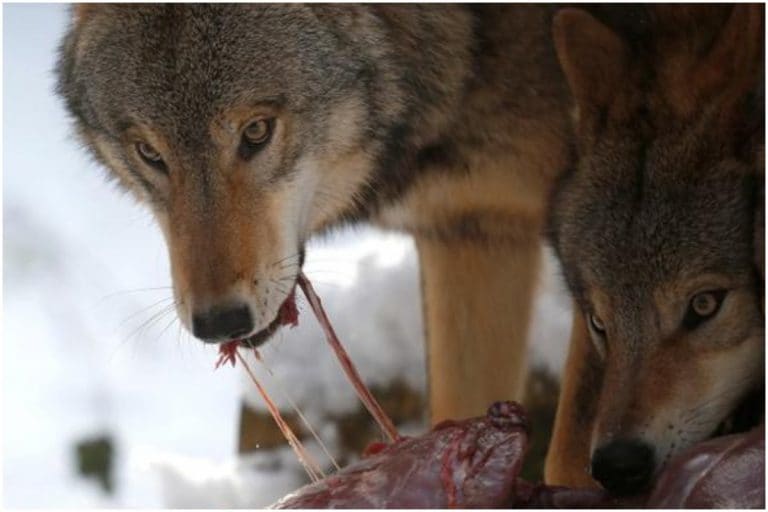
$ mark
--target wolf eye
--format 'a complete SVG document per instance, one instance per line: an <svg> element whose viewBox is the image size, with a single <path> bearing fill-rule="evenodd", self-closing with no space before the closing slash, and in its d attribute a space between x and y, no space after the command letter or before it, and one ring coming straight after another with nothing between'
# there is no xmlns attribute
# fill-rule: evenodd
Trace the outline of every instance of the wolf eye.
<svg viewBox="0 0 768 512"><path fill-rule="evenodd" d="M135 146L137 152L142 159L149 165L164 171L166 171L165 164L160 153L152 146L144 142L137 142Z"/></svg>
<svg viewBox="0 0 768 512"><path fill-rule="evenodd" d="M262 144L266 142L271 134L271 119L261 119L253 122L246 127L243 134L247 142L254 144Z"/></svg>
<svg viewBox="0 0 768 512"><path fill-rule="evenodd" d="M605 326L601 319L596 314L587 314L589 327L592 334L590 337L594 347L601 358L605 359L607 350L606 347L606 337Z"/></svg>
<svg viewBox="0 0 768 512"><path fill-rule="evenodd" d="M712 290L710 291L700 292L693 296L683 319L683 326L689 329L693 329L706 320L714 316L719 310L723 300L727 293L727 290Z"/></svg>
<svg viewBox="0 0 768 512"><path fill-rule="evenodd" d="M243 130L242 139L238 152L243 159L248 160L256 153L262 149L270 140L273 132L274 122L274 118L256 120L252 122Z"/></svg>
<svg viewBox="0 0 768 512"><path fill-rule="evenodd" d="M588 317L591 328L597 333L601 335L605 335L605 327L603 322L597 315L593 314L589 314Z"/></svg>

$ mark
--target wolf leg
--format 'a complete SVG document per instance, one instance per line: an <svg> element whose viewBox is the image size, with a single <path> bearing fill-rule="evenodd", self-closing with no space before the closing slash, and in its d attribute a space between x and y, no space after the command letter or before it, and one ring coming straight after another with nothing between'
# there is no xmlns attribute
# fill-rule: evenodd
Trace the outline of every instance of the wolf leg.
<svg viewBox="0 0 768 512"><path fill-rule="evenodd" d="M545 466L545 483L553 485L562 485L582 487L596 487L597 483L590 477L588 470L590 459L590 439L602 375L598 356L592 346L587 327L578 306L574 305L574 314L569 351L561 383L561 390L553 432L547 455Z"/></svg>
<svg viewBox="0 0 768 512"><path fill-rule="evenodd" d="M533 296L539 269L541 248L537 236L533 235L519 243L493 244L463 239L416 237L416 245L419 253L427 346L430 413L432 423L449 418L456 419L483 414L490 403L500 400L512 399L521 400L526 380L526 344Z"/></svg>

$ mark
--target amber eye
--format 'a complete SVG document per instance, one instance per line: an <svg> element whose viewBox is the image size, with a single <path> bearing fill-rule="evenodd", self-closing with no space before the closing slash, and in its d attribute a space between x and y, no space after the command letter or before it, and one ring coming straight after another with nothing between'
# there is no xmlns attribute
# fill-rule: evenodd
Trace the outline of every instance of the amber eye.
<svg viewBox="0 0 768 512"><path fill-rule="evenodd" d="M596 332L601 335L605 335L605 326L603 322L600 317L594 314L589 314L589 320L591 328Z"/></svg>
<svg viewBox="0 0 768 512"><path fill-rule="evenodd" d="M250 144L257 145L264 144L270 137L272 130L272 119L261 119L253 122L248 125L243 132L243 136L246 142Z"/></svg>
<svg viewBox="0 0 768 512"><path fill-rule="evenodd" d="M150 145L146 143L142 142L138 142L136 145L137 150L141 157L146 160L152 162L157 162L162 160L161 154Z"/></svg>
<svg viewBox="0 0 768 512"><path fill-rule="evenodd" d="M695 313L701 316L709 316L714 313L717 308L718 302L714 295L711 293L702 293L695 295L691 302L691 307Z"/></svg>
<svg viewBox="0 0 768 512"><path fill-rule="evenodd" d="M683 325L689 329L693 329L706 320L712 317L718 312L727 292L726 290L712 290L699 293L693 296L690 302L683 321Z"/></svg>
<svg viewBox="0 0 768 512"><path fill-rule="evenodd" d="M601 358L605 359L607 351L606 344L606 337L605 326L600 317L594 314L588 314L587 316L590 330L592 333L591 339L594 347Z"/></svg>
<svg viewBox="0 0 768 512"><path fill-rule="evenodd" d="M271 139L273 132L275 122L274 118L256 120L247 125L243 131L241 143L238 148L238 154L242 159L249 160L257 153L267 146Z"/></svg>
<svg viewBox="0 0 768 512"><path fill-rule="evenodd" d="M152 146L144 142L137 142L135 146L137 152L142 159L149 165L165 172L166 172L166 167L161 154Z"/></svg>

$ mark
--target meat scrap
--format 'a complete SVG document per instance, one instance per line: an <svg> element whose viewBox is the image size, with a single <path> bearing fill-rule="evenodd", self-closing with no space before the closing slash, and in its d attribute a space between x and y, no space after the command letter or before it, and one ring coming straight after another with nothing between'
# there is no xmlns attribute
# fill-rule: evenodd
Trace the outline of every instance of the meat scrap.
<svg viewBox="0 0 768 512"><path fill-rule="evenodd" d="M576 491L569 489L536 487L518 479L528 441L527 421L520 405L512 402L497 402L490 407L486 416L460 421L445 421L426 434L418 437L403 437L385 448L378 444L363 459L316 483L308 485L285 497L270 507L277 509L316 508L492 508L516 506L536 507L540 503L570 507L576 504L591 507L598 505L605 495L600 491Z"/></svg>
<svg viewBox="0 0 768 512"><path fill-rule="evenodd" d="M304 293L325 335L328 342L359 398L381 429L390 442L397 440L399 435L392 421L382 408L365 384L338 338L323 308L320 300L310 282L302 272L298 275L297 283Z"/></svg>
<svg viewBox="0 0 768 512"><path fill-rule="evenodd" d="M568 508L765 508L765 476L764 425L746 433L717 438L697 444L674 457L661 472L652 491L644 495L625 498L613 498L601 490L571 488L530 483L519 477L528 440L526 419L520 405L510 402L500 402L493 405L486 416L467 420L443 422L421 437L403 438L391 445L373 444L363 459L320 481L303 487L274 504L270 508Z"/></svg>
<svg viewBox="0 0 768 512"><path fill-rule="evenodd" d="M646 506L652 508L765 508L765 429L764 424L745 433L719 437L699 443L682 452L670 461L659 477Z"/></svg>

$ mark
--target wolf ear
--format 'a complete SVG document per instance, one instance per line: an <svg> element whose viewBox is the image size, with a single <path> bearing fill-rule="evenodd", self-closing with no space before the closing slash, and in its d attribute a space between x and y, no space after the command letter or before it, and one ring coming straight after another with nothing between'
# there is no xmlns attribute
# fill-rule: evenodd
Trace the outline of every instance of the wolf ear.
<svg viewBox="0 0 768 512"><path fill-rule="evenodd" d="M578 109L577 114L580 124L590 118L594 117L611 106L627 73L628 57L628 48L618 35L586 12L579 9L568 8L558 11L553 20L553 36L558 57Z"/></svg>
<svg viewBox="0 0 768 512"><path fill-rule="evenodd" d="M756 4L738 4L733 6L725 22L711 44L703 54L695 57L688 73L678 73L672 102L683 116L690 114L707 102L717 99L728 106L746 95L755 85L764 61L764 6Z"/></svg>
<svg viewBox="0 0 768 512"><path fill-rule="evenodd" d="M695 83L699 89L705 90L709 88L716 89L730 83L737 86L748 87L752 85L750 78L755 76L755 72L762 61L764 36L763 31L763 6L752 4L742 4L734 6L728 19L712 48L694 72ZM744 82L746 77L747 84L734 82Z"/></svg>

